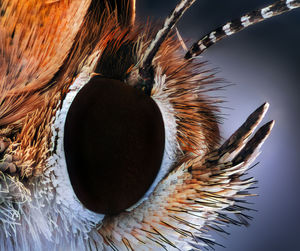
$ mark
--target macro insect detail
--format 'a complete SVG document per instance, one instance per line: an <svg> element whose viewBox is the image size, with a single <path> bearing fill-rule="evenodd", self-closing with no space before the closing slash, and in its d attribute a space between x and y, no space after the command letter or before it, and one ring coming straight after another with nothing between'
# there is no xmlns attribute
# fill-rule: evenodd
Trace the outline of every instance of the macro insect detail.
<svg viewBox="0 0 300 251"><path fill-rule="evenodd" d="M300 7L300 0L281 0L229 22L206 35L187 50L181 38L175 36L174 28L186 10L191 7L195 0L181 0L166 19L162 27L149 24L139 24L135 19L135 0L1 0L0 5L0 103L0 250L202 250L215 244L209 234L211 230L223 232L222 226L230 224L247 225L249 218L243 203L256 180L244 177L245 172L253 165L263 143L271 132L275 121L270 121L255 131L267 111L269 104L265 103L255 110L237 130L225 142L221 141L219 130L219 100L209 97L209 91L218 89L220 80L215 77L213 71L207 71L198 56L218 41L266 19Z"/></svg>

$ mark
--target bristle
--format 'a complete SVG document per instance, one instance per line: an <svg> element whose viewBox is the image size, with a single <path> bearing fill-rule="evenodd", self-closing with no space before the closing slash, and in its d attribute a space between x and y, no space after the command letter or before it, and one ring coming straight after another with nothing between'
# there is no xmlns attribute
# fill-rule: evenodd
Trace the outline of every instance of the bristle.
<svg viewBox="0 0 300 251"><path fill-rule="evenodd" d="M184 44L184 39L183 41L182 37L179 32L177 28L176 29L176 33L179 41L184 51L187 52L188 50L188 49L185 43Z"/></svg>
<svg viewBox="0 0 300 251"><path fill-rule="evenodd" d="M193 58L202 53L211 46L219 41L240 31L247 27L265 20L266 19L279 15L289 11L300 7L300 0L281 0L273 4L258 10L253 11L248 13L244 15L239 19L235 19L216 29L208 34L192 45L192 46L185 56L186 59Z"/></svg>

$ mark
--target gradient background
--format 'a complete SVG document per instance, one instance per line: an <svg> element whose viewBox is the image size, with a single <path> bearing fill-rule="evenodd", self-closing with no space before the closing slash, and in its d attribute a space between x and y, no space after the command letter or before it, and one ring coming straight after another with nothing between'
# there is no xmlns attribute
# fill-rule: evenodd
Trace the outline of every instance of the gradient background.
<svg viewBox="0 0 300 251"><path fill-rule="evenodd" d="M232 235L223 237L213 233L214 238L220 243L226 246L226 250L237 251L300 250L300 222L299 218L300 206L299 184L300 174L300 157L299 144L300 140L299 127L300 100L299 96L300 62L300 9L294 11L253 26L227 39L212 47L203 54L203 59L209 61L212 68L218 67L220 72L217 76L225 79L234 85L219 93L228 101L225 105L230 108L221 110L226 114L223 126L221 124L222 136L227 137L239 127L248 115L265 101L269 102L271 106L264 122L275 119L276 124L270 137L263 147L262 152L258 159L261 163L249 173L259 181L259 188L254 191L260 195L250 200L256 204L251 206L259 211L249 214L255 217L248 228L231 226L225 229ZM213 29L236 17L243 15L247 12L273 2L260 0L245 0L241 1L233 0L198 0L184 16L178 25L179 30L184 39L190 39L190 44ZM143 21L147 19L163 21L178 1L172 0L137 0L137 14L138 20ZM216 246L216 250L225 250L221 247Z"/></svg>

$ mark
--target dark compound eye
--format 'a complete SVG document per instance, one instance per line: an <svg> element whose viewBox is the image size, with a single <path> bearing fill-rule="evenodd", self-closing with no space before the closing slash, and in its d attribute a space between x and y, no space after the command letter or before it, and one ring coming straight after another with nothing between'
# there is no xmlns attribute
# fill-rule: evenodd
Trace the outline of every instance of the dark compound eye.
<svg viewBox="0 0 300 251"><path fill-rule="evenodd" d="M165 134L162 116L158 107L152 98L118 80L108 79L95 76L78 93L69 109L65 124L64 135L64 147L67 166L72 186L78 198L88 209L101 214L117 214L132 206L140 200L148 190L159 172L164 152Z"/></svg>

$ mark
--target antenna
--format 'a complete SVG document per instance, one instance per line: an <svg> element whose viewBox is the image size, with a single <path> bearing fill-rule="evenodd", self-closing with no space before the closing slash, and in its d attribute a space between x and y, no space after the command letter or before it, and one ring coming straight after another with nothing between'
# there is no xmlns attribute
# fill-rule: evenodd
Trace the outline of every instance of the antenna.
<svg viewBox="0 0 300 251"><path fill-rule="evenodd" d="M231 21L209 33L203 37L199 41L195 42L186 54L184 58L189 59L195 57L203 53L207 49L219 41L240 31L250 26L263 21L266 19L276 16L297 8L300 7L300 0L280 0L271 5L248 13L242 16L241 18L235 19Z"/></svg>

